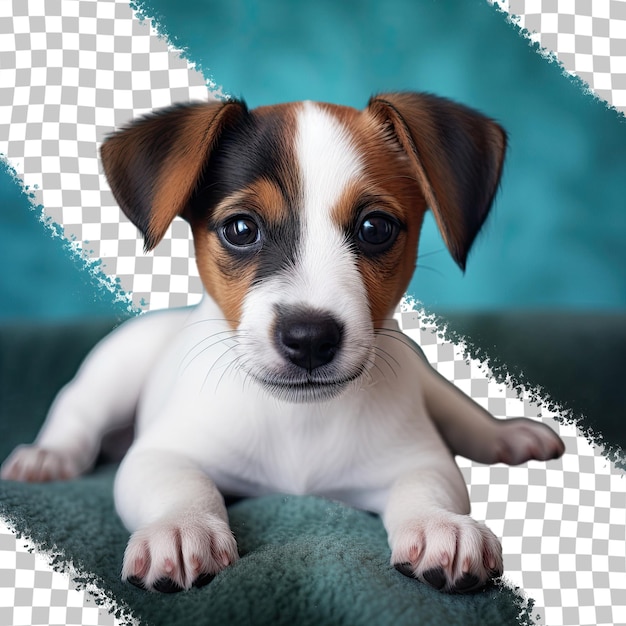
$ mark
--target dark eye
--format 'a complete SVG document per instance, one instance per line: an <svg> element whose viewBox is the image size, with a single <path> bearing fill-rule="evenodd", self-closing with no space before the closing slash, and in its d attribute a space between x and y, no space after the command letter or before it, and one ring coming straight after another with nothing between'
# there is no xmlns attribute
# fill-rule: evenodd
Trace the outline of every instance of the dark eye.
<svg viewBox="0 0 626 626"><path fill-rule="evenodd" d="M390 248L396 240L399 230L399 225L395 219L382 213L372 213L364 217L361 223L357 235L359 244L363 251L369 254L376 254L384 252Z"/></svg>
<svg viewBox="0 0 626 626"><path fill-rule="evenodd" d="M237 216L226 223L222 229L222 234L227 243L236 247L243 247L250 246L259 241L260 235L259 228L253 219L247 216Z"/></svg>

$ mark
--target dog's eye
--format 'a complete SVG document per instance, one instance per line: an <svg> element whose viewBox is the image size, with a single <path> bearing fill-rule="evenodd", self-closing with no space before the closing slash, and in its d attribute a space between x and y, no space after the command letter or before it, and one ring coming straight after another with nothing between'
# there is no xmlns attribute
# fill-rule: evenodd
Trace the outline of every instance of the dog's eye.
<svg viewBox="0 0 626 626"><path fill-rule="evenodd" d="M384 214L378 213L373 213L366 216L361 223L357 234L359 246L368 254L376 254L381 253L387 250L392 246L396 239L399 231L399 225L394 219Z"/></svg>
<svg viewBox="0 0 626 626"><path fill-rule="evenodd" d="M259 228L252 218L245 216L237 216L229 221L223 226L222 231L223 236L227 243L233 246L240 247L244 247L252 245L259 241L260 235Z"/></svg>

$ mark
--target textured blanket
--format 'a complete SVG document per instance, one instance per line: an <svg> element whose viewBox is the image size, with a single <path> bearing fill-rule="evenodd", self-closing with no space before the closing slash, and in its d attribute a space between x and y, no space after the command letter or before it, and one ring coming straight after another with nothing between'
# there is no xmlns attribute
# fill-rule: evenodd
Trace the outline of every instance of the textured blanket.
<svg viewBox="0 0 626 626"><path fill-rule="evenodd" d="M444 595L400 574L389 565L389 551L383 526L378 517L318 498L279 495L233 502L228 511L242 558L205 587L178 594L147 593L119 580L121 561L128 534L115 513L112 495L114 465L100 465L93 473L77 480L40 485L0 482L0 515L40 546L57 553L59 566L69 563L102 590L102 596L112 599L144 624L185 626L209 624L370 625L505 625L532 622L520 596L499 582L484 591L462 596ZM96 340L112 327L110 320L100 323L46 327L5 327L0 329L0 459L4 459L16 444L33 440L57 389L72 376L79 361Z"/></svg>

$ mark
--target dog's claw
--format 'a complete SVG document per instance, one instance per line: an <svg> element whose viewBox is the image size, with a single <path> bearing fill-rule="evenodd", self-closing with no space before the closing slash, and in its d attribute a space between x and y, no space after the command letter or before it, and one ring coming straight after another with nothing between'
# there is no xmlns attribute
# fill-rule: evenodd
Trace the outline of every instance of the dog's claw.
<svg viewBox="0 0 626 626"><path fill-rule="evenodd" d="M141 578L137 576L131 576L127 578L127 582L128 582L134 586L142 590L146 590L146 588Z"/></svg>
<svg viewBox="0 0 626 626"><path fill-rule="evenodd" d="M433 568L423 573L422 577L429 585L438 590L441 590L445 586L446 582L446 576L442 568Z"/></svg>
<svg viewBox="0 0 626 626"><path fill-rule="evenodd" d="M215 574L210 574L206 573L208 574L203 574L198 577L194 582L192 587L200 588L205 586L209 584L215 578Z"/></svg>
<svg viewBox="0 0 626 626"><path fill-rule="evenodd" d="M413 570L411 563L407 562L402 563L397 563L393 566L397 571L405 576L412 578L414 577Z"/></svg>
<svg viewBox="0 0 626 626"><path fill-rule="evenodd" d="M153 585L153 590L163 593L177 593L184 590L183 588L170 578L164 577L155 582ZM206 586L215 578L215 574L202 574L194 581L192 586L198 588ZM145 591L147 588L142 579L138 576L131 576L127 578L127 582L140 589Z"/></svg>
<svg viewBox="0 0 626 626"><path fill-rule="evenodd" d="M453 590L458 593L462 593L470 591L474 589L479 585L480 581L478 577L468 572L463 575L455 584Z"/></svg>
<svg viewBox="0 0 626 626"><path fill-rule="evenodd" d="M480 580L476 575L467 572L450 588L450 592L462 594L474 591L482 587ZM423 580L429 585L437 590L442 590L445 586L447 581L445 572L443 568L437 567L426 571L422 575ZM415 578L414 570L410 563L399 563L393 566L398 572L410 578ZM494 572L494 576L499 575Z"/></svg>
<svg viewBox="0 0 626 626"><path fill-rule="evenodd" d="M184 589L175 582L169 578L164 577L156 581L153 586L154 589L162 593L178 593Z"/></svg>

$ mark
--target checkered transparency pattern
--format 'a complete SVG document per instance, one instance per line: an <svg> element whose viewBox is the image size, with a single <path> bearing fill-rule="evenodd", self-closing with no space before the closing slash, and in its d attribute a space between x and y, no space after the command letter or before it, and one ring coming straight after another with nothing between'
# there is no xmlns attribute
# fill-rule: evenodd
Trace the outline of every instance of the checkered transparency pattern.
<svg viewBox="0 0 626 626"><path fill-rule="evenodd" d="M469 488L473 517L484 521L502 539L504 559L505 580L536 602L533 613L537 624L555 625L573 625L626 624L626 476L602 455L602 451L587 441L573 425L564 423L555 412L538 403L526 389L519 393L509 385L496 383L483 363L465 359L465 347L442 340L441 331L418 310L401 312L401 326L422 348L429 361L438 371L498 418L527 417L541 421L559 433L566 445L566 454L560 459L546 463L531 462L515 467L501 465L486 466L461 458L457 459Z"/></svg>
<svg viewBox="0 0 626 626"><path fill-rule="evenodd" d="M46 624L52 626L63 626L75 624L86 626L116 626L120 622L109 612L108 607L97 605L92 595L82 590L78 590L70 577L53 570L46 556L35 552L29 542L17 538L5 523L0 520L0 626L29 626L33 624ZM130 623L128 617L124 623Z"/></svg>
<svg viewBox="0 0 626 626"><path fill-rule="evenodd" d="M620 111L626 114L626 0L489 0L511 14L511 20L527 31L530 40L539 44L547 57L557 59L568 73L575 75L587 83L591 91Z"/></svg>
<svg viewBox="0 0 626 626"><path fill-rule="evenodd" d="M45 217L60 225L66 238L72 241L77 252L102 261L100 278L114 290L117 279L123 291L131 293L134 307L159 308L184 305L199 299L201 290L187 223L176 222L152 255L144 255L137 229L120 212L100 168L97 149L106 135L142 113L177 102L213 98L218 91L210 93L203 76L156 34L148 21L136 19L127 2L108 0L3 0L0 6L0 151L30 190L35 190L36 203L43 205Z"/></svg>
<svg viewBox="0 0 626 626"><path fill-rule="evenodd" d="M118 282L137 308L152 309L196 303L201 293L189 230L184 222L176 220L154 253L144 255L138 231L120 214L98 165L97 148L106 134L141 113L176 102L222 95L159 37L149 22L138 19L125 1L118 0L0 0L0 150L43 207L42 217L58 223L78 254L102 261L100 279L113 290ZM554 421L552 414L504 385L495 384L478 363L464 361L462 349L442 340L417 312L402 313L402 322L440 371L498 417L527 416L547 422L565 438L569 453L561 460L512 468L501 466L487 467L459 460L470 487L474 516L485 520L503 539L507 579L535 600L539 622L556 626L560 624L626 624L626 492L623 476L571 426ZM626 107L624 77L626 2L609 0L555 0L491 0L516 14L515 22L533 32L530 37L555 51L567 70L578 72L598 94L620 109ZM112 623L100 608L96 619L87 593L82 604L71 590L68 575L44 573L38 557L20 556L20 543L8 528L0 526L0 625L42 620L46 623Z"/></svg>

